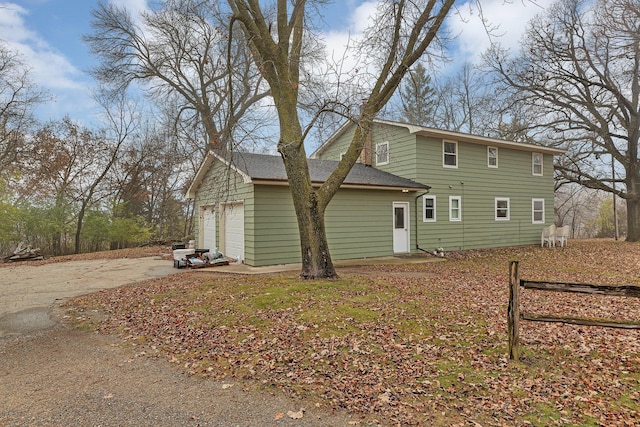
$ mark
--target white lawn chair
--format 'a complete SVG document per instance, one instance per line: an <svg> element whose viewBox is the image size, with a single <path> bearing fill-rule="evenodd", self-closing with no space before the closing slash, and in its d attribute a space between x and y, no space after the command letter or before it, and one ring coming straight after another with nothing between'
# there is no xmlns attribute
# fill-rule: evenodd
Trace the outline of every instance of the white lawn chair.
<svg viewBox="0 0 640 427"><path fill-rule="evenodd" d="M559 241L560 242L560 246L563 247L567 244L568 244L568 239L570 235L571 230L570 226L566 225L561 227L556 228L555 237L555 241Z"/></svg>
<svg viewBox="0 0 640 427"><path fill-rule="evenodd" d="M546 227L543 228L541 239L541 246L544 247L546 242L546 244L550 247L555 247L556 233L556 227L554 223L553 225Z"/></svg>

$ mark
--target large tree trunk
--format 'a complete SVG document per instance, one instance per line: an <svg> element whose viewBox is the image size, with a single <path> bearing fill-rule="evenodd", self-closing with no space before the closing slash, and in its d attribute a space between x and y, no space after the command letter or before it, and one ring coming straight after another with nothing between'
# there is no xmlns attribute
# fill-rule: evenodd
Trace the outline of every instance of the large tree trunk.
<svg viewBox="0 0 640 427"><path fill-rule="evenodd" d="M330 254L325 230L324 217L324 207L319 204L317 196L312 185L303 142L303 137L296 110L296 103L289 105L283 105L280 109L280 116L281 138L278 145L278 149L282 156L286 171L297 219L299 233L302 262L301 277L306 279L337 278Z"/></svg>
<svg viewBox="0 0 640 427"><path fill-rule="evenodd" d="M627 180L626 181L628 198L626 199L627 207L627 241L632 242L640 241L640 172L637 167L629 167Z"/></svg>
<svg viewBox="0 0 640 427"><path fill-rule="evenodd" d="M637 197L633 199L627 199L627 242L635 242L640 241L640 201Z"/></svg>
<svg viewBox="0 0 640 427"><path fill-rule="evenodd" d="M330 254L325 230L324 217L324 209L319 205L316 193L311 185L311 179L303 176L309 174L304 150L282 148L281 152L287 173L291 193L298 225L302 263L301 277L307 279L330 278L337 278Z"/></svg>
<svg viewBox="0 0 640 427"><path fill-rule="evenodd" d="M381 65L380 75L369 93L368 101L361 114L363 122L342 161L317 191L312 187L304 146L304 136L297 111L299 98L301 64L304 62L303 51L305 28L305 7L309 0L277 0L268 14L263 14L261 1L256 0L229 0L235 19L240 20L251 50L262 75L269 84L279 119L280 131L278 150L282 155L297 217L300 237L303 264L301 276L308 279L337 277L329 252L324 223L324 211L338 190L360 154L372 119L388 102L407 71L422 55L437 35L440 27L455 0L445 0L443 4L431 1L421 2L398 1L387 3L389 15L381 13L380 19L394 18L391 26L379 23L381 27L390 31L373 36L380 37L380 43L389 46ZM327 113L326 112L322 107L317 114ZM274 10L277 21L273 27ZM343 104L337 98L335 104Z"/></svg>
<svg viewBox="0 0 640 427"><path fill-rule="evenodd" d="M76 224L74 253L79 255L81 252L81 242L83 222L86 210L87 203L83 201L80 211L78 212L78 216Z"/></svg>
<svg viewBox="0 0 640 427"><path fill-rule="evenodd" d="M327 278L332 279L337 277L330 254L325 230L324 217L324 212L320 210L317 202L316 193L312 191L308 200L304 203L297 203L296 209L300 239L302 263L301 277L305 279L312 279ZM294 200L298 199L295 195L295 188L291 189Z"/></svg>
<svg viewBox="0 0 640 427"><path fill-rule="evenodd" d="M625 166L626 172L626 178L625 180L627 196L627 241L632 242L640 241L640 166L638 163L638 143L640 136L640 131L638 118L637 115L632 117L628 141L627 150L628 162ZM638 87L636 93L640 90Z"/></svg>

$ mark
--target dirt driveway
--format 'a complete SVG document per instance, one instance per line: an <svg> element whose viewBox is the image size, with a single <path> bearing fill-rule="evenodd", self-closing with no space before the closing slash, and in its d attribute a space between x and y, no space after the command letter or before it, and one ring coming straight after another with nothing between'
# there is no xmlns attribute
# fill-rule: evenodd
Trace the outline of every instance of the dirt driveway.
<svg viewBox="0 0 640 427"><path fill-rule="evenodd" d="M60 322L63 314L60 303L67 298L101 289L174 273L170 259L151 258L75 261L36 266L20 265L0 268L0 426L60 426L73 425L118 426L345 426L359 424L346 414L332 412L321 402L302 402L287 398L275 392L257 393L252 385L234 381L223 383L191 377L177 370L161 356L123 347L118 339L73 329Z"/></svg>
<svg viewBox="0 0 640 427"><path fill-rule="evenodd" d="M107 288L115 287L153 277L161 277L175 272L170 261L156 257L147 257L134 259L107 259L65 262L40 265L18 264L0 269L0 339L48 328L55 325L48 315L49 308L57 301Z"/></svg>

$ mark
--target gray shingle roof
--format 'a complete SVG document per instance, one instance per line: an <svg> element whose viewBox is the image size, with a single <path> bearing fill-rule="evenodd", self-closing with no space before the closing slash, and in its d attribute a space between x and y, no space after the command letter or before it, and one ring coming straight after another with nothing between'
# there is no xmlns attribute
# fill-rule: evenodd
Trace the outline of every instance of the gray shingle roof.
<svg viewBox="0 0 640 427"><path fill-rule="evenodd" d="M287 181L287 176L281 156L247 153L234 152L231 164L253 180L280 181ZM368 165L356 163L344 181L344 185L350 185L405 188L410 189L429 189L429 186L385 172ZM328 160L308 159L308 163L312 182L321 183L325 181L336 167L339 162Z"/></svg>

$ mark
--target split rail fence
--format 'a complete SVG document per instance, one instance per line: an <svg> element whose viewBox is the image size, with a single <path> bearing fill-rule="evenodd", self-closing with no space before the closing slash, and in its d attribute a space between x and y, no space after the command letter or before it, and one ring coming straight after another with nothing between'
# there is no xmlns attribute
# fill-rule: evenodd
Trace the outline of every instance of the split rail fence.
<svg viewBox="0 0 640 427"><path fill-rule="evenodd" d="M640 323L634 322L627 322L610 319L592 319L532 314L520 312L520 288L547 291L577 293L640 298L640 286L619 286L556 282L548 281L534 281L519 279L519 261L509 261L509 287L508 324L509 356L511 360L519 360L519 336L520 320L547 322L556 322L581 325L607 327L611 328L640 329Z"/></svg>

